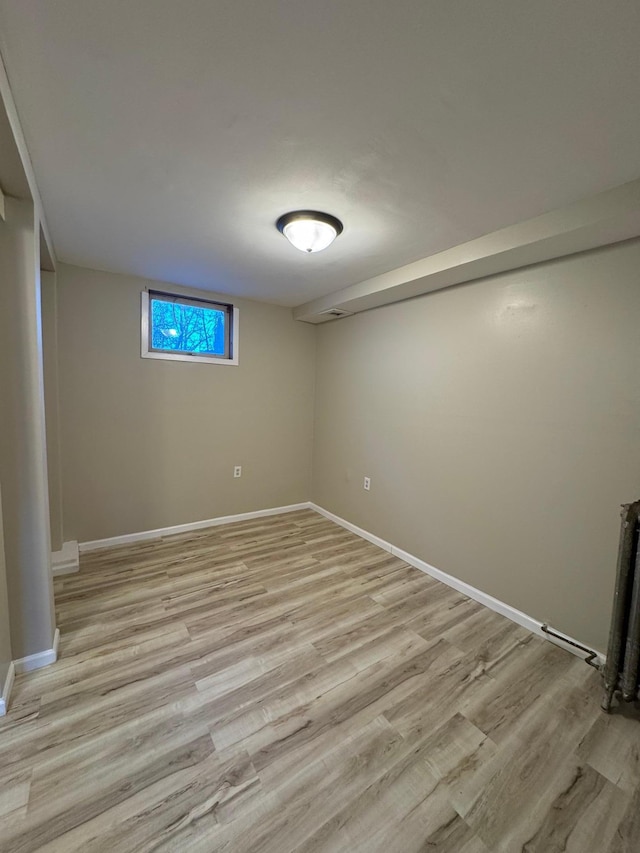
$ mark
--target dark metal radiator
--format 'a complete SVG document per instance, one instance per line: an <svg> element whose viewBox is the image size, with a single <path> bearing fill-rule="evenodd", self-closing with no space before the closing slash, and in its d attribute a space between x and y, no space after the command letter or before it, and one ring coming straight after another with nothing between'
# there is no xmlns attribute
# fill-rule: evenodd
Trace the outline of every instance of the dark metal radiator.
<svg viewBox="0 0 640 853"><path fill-rule="evenodd" d="M605 693L602 706L605 711L610 711L614 694L619 694L622 700L629 702L638 700L640 686L640 552L639 545L640 513L640 501L623 506L617 569L617 576L607 657L603 672Z"/></svg>

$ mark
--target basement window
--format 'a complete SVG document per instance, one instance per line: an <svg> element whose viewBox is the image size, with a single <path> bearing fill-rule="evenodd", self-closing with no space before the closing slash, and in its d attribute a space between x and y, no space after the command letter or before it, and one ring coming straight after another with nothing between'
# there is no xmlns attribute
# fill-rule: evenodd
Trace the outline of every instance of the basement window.
<svg viewBox="0 0 640 853"><path fill-rule="evenodd" d="M238 365L238 310L235 305L152 290L142 291L141 330L141 357L148 358L189 361Z"/></svg>

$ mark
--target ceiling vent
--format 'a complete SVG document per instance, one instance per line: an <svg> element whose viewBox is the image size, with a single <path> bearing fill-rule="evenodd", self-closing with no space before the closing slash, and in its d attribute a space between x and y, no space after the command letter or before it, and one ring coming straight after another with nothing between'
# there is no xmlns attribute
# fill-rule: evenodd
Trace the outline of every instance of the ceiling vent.
<svg viewBox="0 0 640 853"><path fill-rule="evenodd" d="M325 316L329 316L337 318L348 316L352 316L353 312L348 311L336 308L331 308L326 310L318 312L319 315Z"/></svg>

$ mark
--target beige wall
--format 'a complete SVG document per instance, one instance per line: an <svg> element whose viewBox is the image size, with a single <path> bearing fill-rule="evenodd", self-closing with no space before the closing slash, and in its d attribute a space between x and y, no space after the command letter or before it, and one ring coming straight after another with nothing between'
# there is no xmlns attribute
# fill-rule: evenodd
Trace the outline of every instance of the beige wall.
<svg viewBox="0 0 640 853"><path fill-rule="evenodd" d="M62 522L62 503L59 438L58 385L56 282L55 274L48 272L41 272L41 290L44 380L49 497L51 537L51 546L53 551L61 550L63 541Z"/></svg>
<svg viewBox="0 0 640 853"><path fill-rule="evenodd" d="M640 497L640 241L635 241L450 289L328 324L318 329L313 501L441 569L599 649L605 651L615 570L620 504ZM363 475L372 476L371 492L362 490Z"/></svg>
<svg viewBox="0 0 640 853"><path fill-rule="evenodd" d="M2 514L2 499L0 493L0 693L1 695L12 656L10 634L9 613L4 545Z"/></svg>
<svg viewBox="0 0 640 853"><path fill-rule="evenodd" d="M635 374L640 355L640 240L443 291L315 328L292 321L289 310L241 300L241 361L239 368L144 360L139 356L139 298L143 280L61 265L58 274L59 379L65 539L88 540L301 501L308 498L474 586L604 651L606 646L619 523L618 504L640 496L640 389ZM313 419L315 336L317 340L315 425ZM232 479L232 465L243 464L243 478ZM364 474L373 477L370 494L361 488ZM310 490L312 439L314 477Z"/></svg>
<svg viewBox="0 0 640 853"><path fill-rule="evenodd" d="M240 363L238 367L141 359L140 354L140 292L149 281L62 265L57 272L60 409L64 538L84 541L308 500L310 488L314 379L315 329L293 321L290 309L237 299L240 310ZM243 465L243 477L232 479L233 465Z"/></svg>
<svg viewBox="0 0 640 853"><path fill-rule="evenodd" d="M31 202L6 198L6 222L0 221L0 425L0 480L2 485L4 546L13 658L18 659L51 649L55 630L55 619L51 569L51 551L45 429L39 245L39 225Z"/></svg>

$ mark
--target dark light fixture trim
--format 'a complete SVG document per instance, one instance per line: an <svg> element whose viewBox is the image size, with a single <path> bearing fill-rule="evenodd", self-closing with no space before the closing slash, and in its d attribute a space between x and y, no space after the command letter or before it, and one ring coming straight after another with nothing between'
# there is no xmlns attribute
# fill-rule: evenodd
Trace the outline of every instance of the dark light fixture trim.
<svg viewBox="0 0 640 853"><path fill-rule="evenodd" d="M308 210L300 210L287 213L280 216L276 223L276 226L280 232L284 234L284 229L286 225L298 220L310 220L323 222L334 228L336 232L336 237L342 233L343 229L343 225L340 220L333 216L323 212Z"/></svg>
<svg viewBox="0 0 640 853"><path fill-rule="evenodd" d="M337 218L324 212L309 210L298 210L289 212L280 216L276 223L276 227L289 241L295 248L306 253L314 253L327 248L343 230L343 225Z"/></svg>

